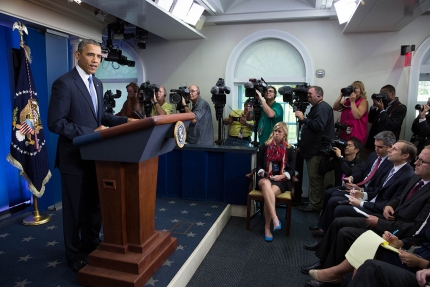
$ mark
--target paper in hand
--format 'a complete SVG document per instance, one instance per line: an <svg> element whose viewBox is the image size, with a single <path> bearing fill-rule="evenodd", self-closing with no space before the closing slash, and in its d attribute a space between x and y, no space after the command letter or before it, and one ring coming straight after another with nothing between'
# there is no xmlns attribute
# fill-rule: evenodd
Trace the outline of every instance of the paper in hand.
<svg viewBox="0 0 430 287"><path fill-rule="evenodd" d="M370 216L365 212L357 208L358 207L353 207L356 212L363 215L363 216L368 217Z"/></svg>

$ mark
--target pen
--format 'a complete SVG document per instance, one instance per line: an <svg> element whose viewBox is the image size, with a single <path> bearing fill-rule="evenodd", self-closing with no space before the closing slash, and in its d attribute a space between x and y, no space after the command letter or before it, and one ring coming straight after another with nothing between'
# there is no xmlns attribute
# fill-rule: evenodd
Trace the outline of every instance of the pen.
<svg viewBox="0 0 430 287"><path fill-rule="evenodd" d="M396 234L399 230L396 230L388 236L387 241L389 241L392 236Z"/></svg>

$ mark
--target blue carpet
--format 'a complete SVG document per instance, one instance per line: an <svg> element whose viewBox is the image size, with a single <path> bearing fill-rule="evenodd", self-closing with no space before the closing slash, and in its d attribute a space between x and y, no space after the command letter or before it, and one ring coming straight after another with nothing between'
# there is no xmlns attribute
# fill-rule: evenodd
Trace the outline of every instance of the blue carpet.
<svg viewBox="0 0 430 287"><path fill-rule="evenodd" d="M9 224L0 229L0 287L30 287L34 286L53 287L81 286L77 284L77 275L66 265L62 231L62 210L51 213L51 221L43 225L37 226L23 226L20 221ZM195 249L227 205L219 202L212 202L188 201L179 199L161 198L156 201L155 226L156 230L170 231L178 240L178 246L176 250L144 286L167 286L172 279Z"/></svg>

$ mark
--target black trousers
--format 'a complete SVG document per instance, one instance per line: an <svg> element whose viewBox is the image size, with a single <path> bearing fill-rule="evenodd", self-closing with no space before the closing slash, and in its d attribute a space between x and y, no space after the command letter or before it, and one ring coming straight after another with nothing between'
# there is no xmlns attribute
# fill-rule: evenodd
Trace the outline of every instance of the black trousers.
<svg viewBox="0 0 430 287"><path fill-rule="evenodd" d="M415 273L411 272L388 263L376 260L367 260L357 271L357 272L353 279L348 286L351 287L398 287L402 286L413 287L419 287L416 278Z"/></svg>
<svg viewBox="0 0 430 287"><path fill-rule="evenodd" d="M92 174L87 174L83 176L70 175L66 174L61 174L62 184L62 200L63 222L63 231L66 253L67 262L73 262L80 253L91 253L97 246L100 242L101 218L100 204L97 186L97 181L95 172Z"/></svg>

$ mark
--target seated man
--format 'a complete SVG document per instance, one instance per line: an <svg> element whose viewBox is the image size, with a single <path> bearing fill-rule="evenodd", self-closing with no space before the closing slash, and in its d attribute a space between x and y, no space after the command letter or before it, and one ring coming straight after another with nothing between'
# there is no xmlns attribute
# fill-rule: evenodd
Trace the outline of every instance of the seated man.
<svg viewBox="0 0 430 287"><path fill-rule="evenodd" d="M228 136L224 144L226 146L249 146L251 141L251 137L254 127L254 123L252 113L253 108L252 104L249 99L245 101L243 110L234 110L230 113L228 117L223 120L223 125L229 125Z"/></svg>
<svg viewBox="0 0 430 287"><path fill-rule="evenodd" d="M354 172L352 176L346 177L345 189L350 189L354 188L358 185L363 185L365 189L379 188L385 177L393 167L393 163L385 159L388 157L388 150L396 141L393 133L389 131L385 131L375 135L375 152L370 154L362 170ZM339 186L325 190L324 195L323 208L318 225L309 227L315 235L323 235L333 219L332 218L332 213L335 206L327 207L328 202L332 196L342 196L341 200L345 200L344 191L339 191ZM331 216L327 220L325 216ZM323 223L328 222L327 226ZM357 184L352 184L353 181ZM338 200L334 201L337 203Z"/></svg>
<svg viewBox="0 0 430 287"><path fill-rule="evenodd" d="M405 141L397 141L388 151L387 160L393 163L394 166L389 173L387 173L382 185L377 188L367 187L360 191L349 191L349 199L344 198L346 193L341 196L332 196L328 202L326 210L320 219L319 226L325 231L330 225L335 218L345 216L361 216L361 214L357 213L353 207L356 207L369 214L378 215L382 215L386 203L394 197L399 195L407 183L414 172L412 166L408 163L416 157L416 148L412 143ZM369 202L362 201L357 198L359 198L371 201ZM315 245L305 245L305 248L311 246Z"/></svg>
<svg viewBox="0 0 430 287"><path fill-rule="evenodd" d="M390 201L384 209L383 216L378 217L371 215L366 218L344 217L336 218L330 226L318 247L315 255L321 260L309 266L301 266L301 272L306 273L311 269L328 268L336 265L342 262L345 258L345 254L352 244L361 234L370 229L381 235L386 230L392 232L399 229L397 236L402 237L407 237L411 236L420 228L430 212L430 185L426 183L430 182L430 146L426 146L420 154L418 158L415 162L415 174L410 180L400 196ZM306 285L309 286L321 286L317 285L313 282Z"/></svg>
<svg viewBox="0 0 430 287"><path fill-rule="evenodd" d="M341 186L343 178L351 175L355 172L360 171L364 166L364 161L358 158L358 155L362 147L361 141L354 137L351 137L346 143L345 147L343 149L343 156L341 150L337 147L333 147L332 151L334 154L333 158L330 160L331 153L324 153L321 157L319 164L318 171L321 175L325 175L328 172L334 170L335 176L335 186Z"/></svg>

